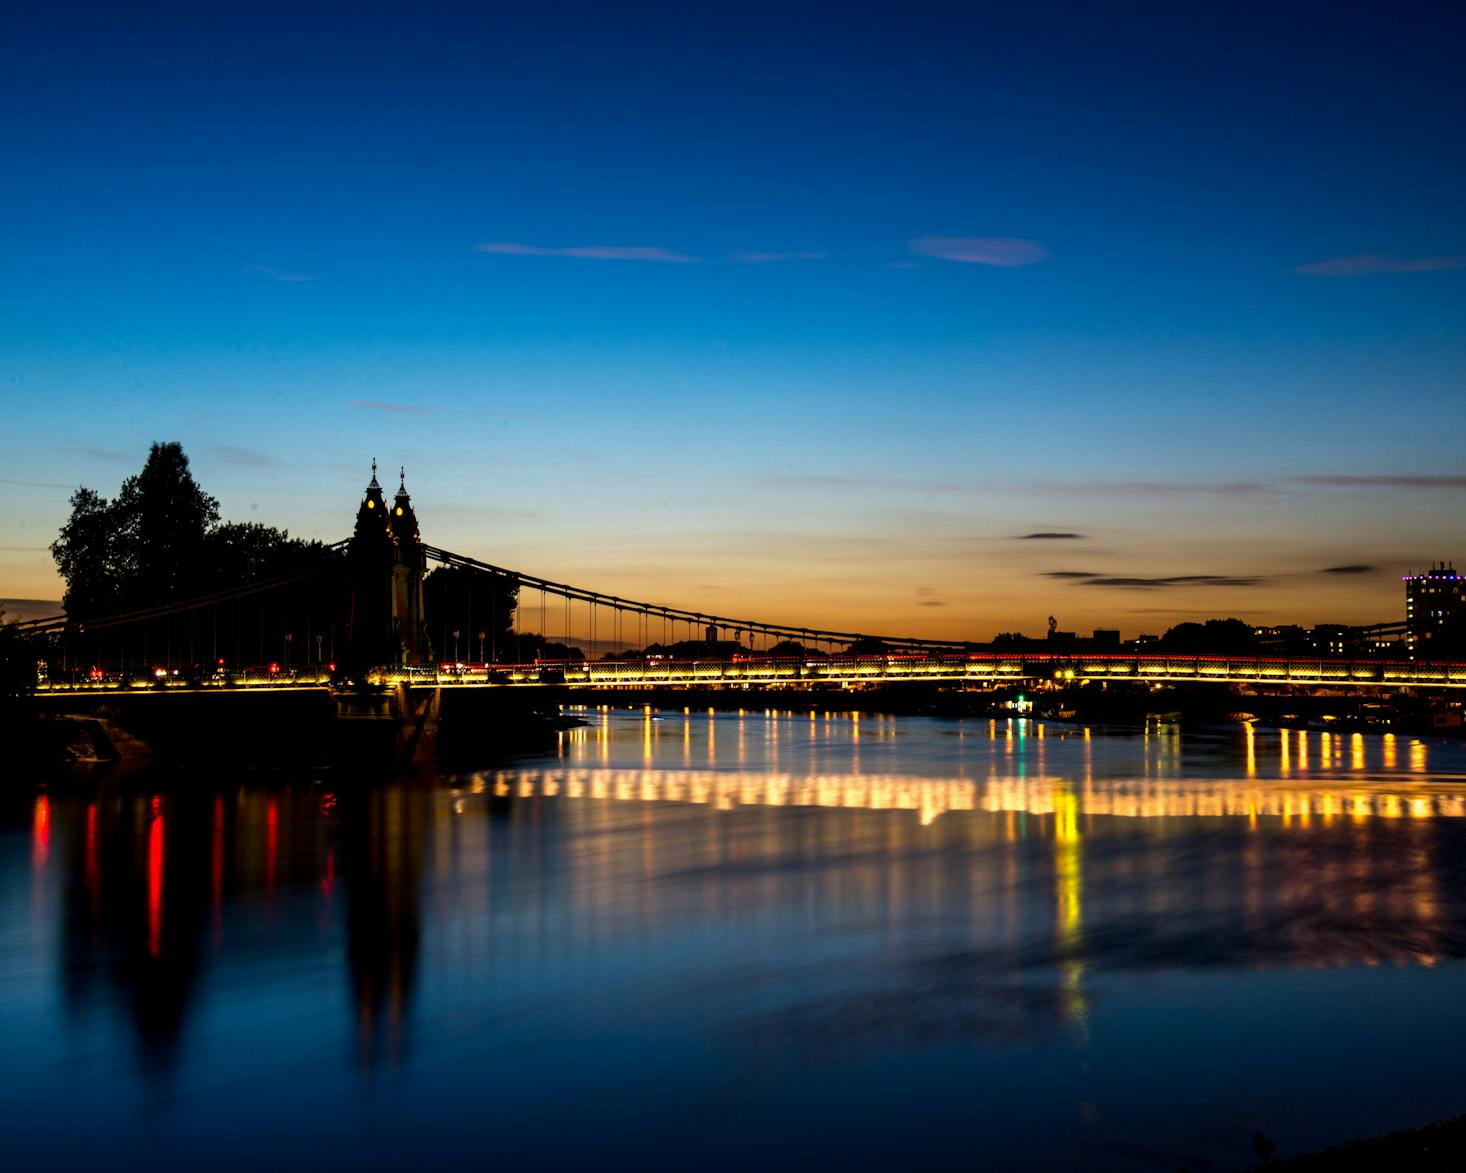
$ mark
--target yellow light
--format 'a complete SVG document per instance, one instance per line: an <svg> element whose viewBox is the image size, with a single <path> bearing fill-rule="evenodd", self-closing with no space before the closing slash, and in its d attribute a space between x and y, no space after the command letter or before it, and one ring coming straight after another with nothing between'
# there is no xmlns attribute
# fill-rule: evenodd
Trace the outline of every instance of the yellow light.
<svg viewBox="0 0 1466 1173"><path fill-rule="evenodd" d="M375 503L373 500L369 499L366 504L369 509L375 508Z"/></svg>
<svg viewBox="0 0 1466 1173"><path fill-rule="evenodd" d="M397 506L395 510L395 515L400 516L403 514L403 510L401 506Z"/></svg>

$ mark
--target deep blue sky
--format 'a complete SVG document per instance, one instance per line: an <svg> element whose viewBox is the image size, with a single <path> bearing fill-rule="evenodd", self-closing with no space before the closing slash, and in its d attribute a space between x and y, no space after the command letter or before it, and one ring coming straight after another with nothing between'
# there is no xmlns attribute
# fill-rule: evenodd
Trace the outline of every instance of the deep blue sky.
<svg viewBox="0 0 1466 1173"><path fill-rule="evenodd" d="M8 12L0 47L0 381L8 420L0 448L0 597L58 597L47 545L78 482L112 493L154 439L180 439L226 513L329 539L345 534L371 457L406 465L429 540L532 572L668 602L790 620L983 636L1000 627L1155 627L1206 613L1286 622L1396 617L1402 569L1460 555L1466 427L1465 5L1027 5L936 7L485 6L28 6ZM1201 575L1232 582L1105 586L1105 581Z"/></svg>

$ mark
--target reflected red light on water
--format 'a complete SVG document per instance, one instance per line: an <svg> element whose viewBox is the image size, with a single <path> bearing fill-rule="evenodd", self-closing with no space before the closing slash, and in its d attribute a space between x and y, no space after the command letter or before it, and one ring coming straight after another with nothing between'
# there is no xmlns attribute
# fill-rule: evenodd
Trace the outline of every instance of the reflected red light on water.
<svg viewBox="0 0 1466 1173"><path fill-rule="evenodd" d="M164 850L164 821L160 797L154 796L151 803L152 818L148 838L148 948L150 957L159 957L161 950L161 934L163 910Z"/></svg>
<svg viewBox="0 0 1466 1173"><path fill-rule="evenodd" d="M335 850L333 846L327 853L325 864L325 873L321 882L321 890L328 902L333 895L335 880Z"/></svg>
<svg viewBox="0 0 1466 1173"><path fill-rule="evenodd" d="M266 885L269 890L273 890L275 885L279 827L278 800L271 797L267 805L267 864Z"/></svg>
<svg viewBox="0 0 1466 1173"><path fill-rule="evenodd" d="M213 803L213 818L211 856L211 905L213 910L216 934L216 946L222 902L222 890L224 855L225 809L222 796L216 796Z"/></svg>
<svg viewBox="0 0 1466 1173"><path fill-rule="evenodd" d="M98 832L98 811L95 803L89 803L87 808L85 846L85 881L88 892L92 914L95 919L99 909L100 888L99 883Z"/></svg>
<svg viewBox="0 0 1466 1173"><path fill-rule="evenodd" d="M51 809L48 795L37 796L34 804L33 823L33 866L38 869L45 867L49 857L49 845L51 829Z"/></svg>

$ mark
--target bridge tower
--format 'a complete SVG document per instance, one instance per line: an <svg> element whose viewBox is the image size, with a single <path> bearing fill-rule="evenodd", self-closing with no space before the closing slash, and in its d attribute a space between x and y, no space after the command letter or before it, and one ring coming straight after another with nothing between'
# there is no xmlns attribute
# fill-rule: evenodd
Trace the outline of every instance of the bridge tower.
<svg viewBox="0 0 1466 1173"><path fill-rule="evenodd" d="M425 615L423 582L426 571L426 558L410 496L405 487L405 468L400 470L399 489L395 497L389 522L396 548L396 559L393 571L393 596L394 614L406 664L417 664L431 660L433 656Z"/></svg>
<svg viewBox="0 0 1466 1173"><path fill-rule="evenodd" d="M405 488L405 469L394 502L389 506L377 478L376 461L372 463L372 476L358 509L355 527L348 551L352 595L349 634L349 667L354 671L422 662L432 657L424 614L422 585L426 561L411 500Z"/></svg>

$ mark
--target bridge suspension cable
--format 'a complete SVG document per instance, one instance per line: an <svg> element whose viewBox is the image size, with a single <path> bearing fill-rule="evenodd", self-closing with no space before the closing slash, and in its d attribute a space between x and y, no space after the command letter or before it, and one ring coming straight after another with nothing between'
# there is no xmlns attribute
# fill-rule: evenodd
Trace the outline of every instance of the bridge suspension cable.
<svg viewBox="0 0 1466 1173"><path fill-rule="evenodd" d="M541 592L541 634L544 634L545 595L556 595L570 601L583 601L593 606L610 606L617 614L630 613L638 616L643 648L651 634L651 619L660 616L663 622L663 640L668 638L668 623L685 620L695 636L698 627L709 625L733 631L762 632L766 641L771 637L808 643L821 641L849 643L859 640L878 640L889 647L919 650L952 650L972 646L968 641L930 639L908 636L883 636L866 633L812 628L717 615L661 604L629 599L566 584L487 563L471 557L425 544L422 549L429 559L442 565L466 569L513 580L518 586ZM620 625L617 621L617 640L620 644Z"/></svg>

